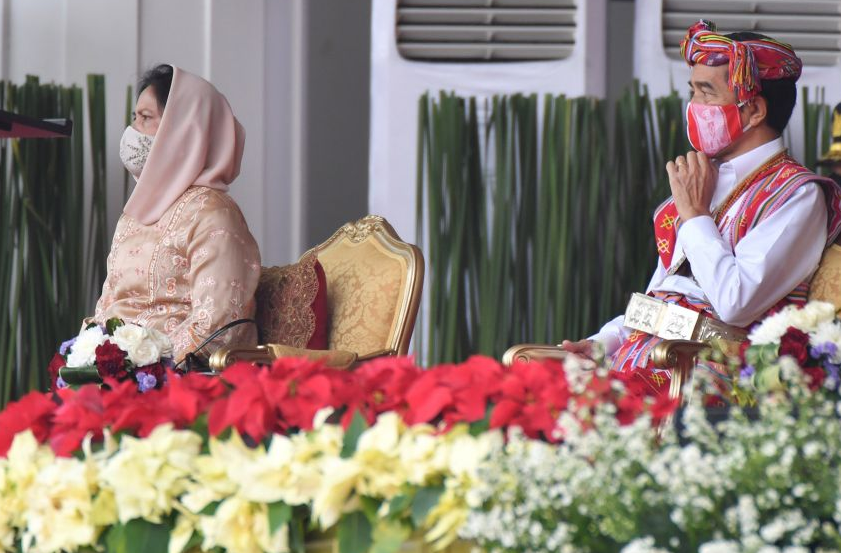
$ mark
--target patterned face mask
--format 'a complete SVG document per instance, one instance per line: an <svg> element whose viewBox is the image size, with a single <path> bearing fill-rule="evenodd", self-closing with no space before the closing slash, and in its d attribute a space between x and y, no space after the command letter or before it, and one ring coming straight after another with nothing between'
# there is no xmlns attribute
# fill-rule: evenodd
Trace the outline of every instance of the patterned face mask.
<svg viewBox="0 0 841 553"><path fill-rule="evenodd" d="M693 148L704 153L709 157L713 157L740 137L750 126L742 127L739 111L745 102L721 106L700 104L689 102L686 109L688 139Z"/></svg>
<svg viewBox="0 0 841 553"><path fill-rule="evenodd" d="M128 126L122 136L120 143L120 157L125 167L137 181L145 164L154 140L154 136L144 135L132 127Z"/></svg>

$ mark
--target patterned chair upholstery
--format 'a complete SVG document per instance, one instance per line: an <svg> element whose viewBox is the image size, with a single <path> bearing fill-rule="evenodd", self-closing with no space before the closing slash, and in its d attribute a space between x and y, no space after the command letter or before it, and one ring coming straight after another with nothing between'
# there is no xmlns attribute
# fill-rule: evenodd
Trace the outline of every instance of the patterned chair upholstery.
<svg viewBox="0 0 841 553"><path fill-rule="evenodd" d="M239 360L267 363L282 355L299 355L324 359L328 365L342 366L384 355L403 355L407 353L419 306L423 284L424 264L422 253L416 246L403 242L388 222L379 216L367 216L357 221L345 224L326 241L305 253L302 259L314 253L324 270L326 279L328 322L328 351L309 350L274 344L267 344L256 347L236 347L219 349L210 359L211 369L218 371Z"/></svg>
<svg viewBox="0 0 841 553"><path fill-rule="evenodd" d="M680 397L684 384L690 379L699 355L711 348L707 343L685 340L664 340L655 347L652 353L653 364L660 368L669 368L673 370L669 396L675 398ZM826 250L810 285L809 300L827 301L835 305L837 314L841 315L841 247L841 237ZM561 360L569 354L556 346L536 344L518 344L508 349L503 356L502 362L508 366L516 361L544 360L546 359ZM734 350L739 344L733 344Z"/></svg>

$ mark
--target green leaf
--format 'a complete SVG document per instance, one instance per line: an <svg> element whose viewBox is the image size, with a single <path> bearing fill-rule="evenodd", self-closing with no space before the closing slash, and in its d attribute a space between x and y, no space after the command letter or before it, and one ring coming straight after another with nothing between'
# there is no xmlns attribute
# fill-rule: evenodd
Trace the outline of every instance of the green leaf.
<svg viewBox="0 0 841 553"><path fill-rule="evenodd" d="M348 458L352 457L356 450L358 440L360 436L368 427L367 423L358 410L354 414L350 425L345 433L341 454L341 458Z"/></svg>
<svg viewBox="0 0 841 553"><path fill-rule="evenodd" d="M487 405L485 415L482 420L471 423L468 431L470 435L476 437L483 433L487 432L490 426L490 420L493 409L493 405L489 404Z"/></svg>
<svg viewBox="0 0 841 553"><path fill-rule="evenodd" d="M107 334L112 335L114 334L115 330L119 327L124 325L124 323L121 319L116 317L111 317L106 322L106 330Z"/></svg>
<svg viewBox="0 0 841 553"><path fill-rule="evenodd" d="M401 546L409 537L411 533L411 529L405 524L398 521L380 520L373 530L373 544L369 553L393 553L399 550Z"/></svg>
<svg viewBox="0 0 841 553"><path fill-rule="evenodd" d="M165 552L168 547L170 528L162 524L155 524L142 519L133 519L124 525L120 523L111 526L105 537L106 550L110 553L133 553L158 552Z"/></svg>
<svg viewBox="0 0 841 553"><path fill-rule="evenodd" d="M284 502L280 501L268 505L269 531L272 535L283 525L289 522L292 517L292 508Z"/></svg>
<svg viewBox="0 0 841 553"><path fill-rule="evenodd" d="M412 505L412 521L416 527L420 527L426 518L429 512L437 505L444 490L443 486L427 487L419 489L414 498Z"/></svg>
<svg viewBox="0 0 841 553"><path fill-rule="evenodd" d="M372 543L372 527L366 515L358 510L342 517L338 524L337 535L338 533L339 553L367 553Z"/></svg>
<svg viewBox="0 0 841 553"><path fill-rule="evenodd" d="M360 496L360 503L362 507L362 512L367 516L370 521L375 521L378 517L378 513L383 501L365 496Z"/></svg>
<svg viewBox="0 0 841 553"><path fill-rule="evenodd" d="M289 524L289 544L290 550L294 553L305 553L305 533L303 520L299 517L294 517Z"/></svg>
<svg viewBox="0 0 841 553"><path fill-rule="evenodd" d="M401 513L412 505L413 497L409 495L402 494L395 497L389 502L388 511L390 517L400 516Z"/></svg>
<svg viewBox="0 0 841 553"><path fill-rule="evenodd" d="M199 514L207 516L213 516L215 513L221 501L214 501L207 504L199 513Z"/></svg>

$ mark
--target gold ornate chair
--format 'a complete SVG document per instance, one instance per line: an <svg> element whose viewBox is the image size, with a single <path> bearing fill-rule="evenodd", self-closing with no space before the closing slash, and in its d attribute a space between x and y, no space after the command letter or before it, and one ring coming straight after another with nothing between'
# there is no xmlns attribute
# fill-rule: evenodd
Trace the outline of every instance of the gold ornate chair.
<svg viewBox="0 0 841 553"><path fill-rule="evenodd" d="M302 258L314 252L323 269L326 279L328 328L327 332L328 350L309 350L267 343L256 347L232 347L219 349L210 357L210 367L219 372L237 360L270 363L279 356L302 356L324 359L327 365L345 367L357 362L387 355L403 355L407 353L421 298L424 270L424 256L416 246L403 242L388 222L382 217L369 215L355 222L345 224L323 243L306 252Z"/></svg>
<svg viewBox="0 0 841 553"><path fill-rule="evenodd" d="M686 340L665 340L653 348L652 361L656 367L672 369L672 378L670 388L670 396L674 398L680 397L684 384L691 379L693 370L698 361L698 357L711 349L709 343ZM809 300L827 301L834 304L839 315L841 315L841 247L841 237L826 250L810 286ZM536 344L519 344L508 349L502 357L503 364L509 365L517 361L546 360L544 359L563 360L568 354L557 346ZM690 398L684 397L685 402ZM735 347L739 344L731 344Z"/></svg>

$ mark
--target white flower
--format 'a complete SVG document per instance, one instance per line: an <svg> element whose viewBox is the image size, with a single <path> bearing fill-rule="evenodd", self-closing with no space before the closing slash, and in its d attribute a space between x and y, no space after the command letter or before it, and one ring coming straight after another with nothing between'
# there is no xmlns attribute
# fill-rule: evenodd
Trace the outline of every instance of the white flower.
<svg viewBox="0 0 841 553"><path fill-rule="evenodd" d="M150 339L147 339L135 348L128 351L128 359L138 367L141 367L155 363L159 361L161 357L161 353L156 343Z"/></svg>
<svg viewBox="0 0 841 553"><path fill-rule="evenodd" d="M719 540L715 540L704 544L699 547L698 553L740 553L741 549L739 543L733 541Z"/></svg>
<svg viewBox="0 0 841 553"><path fill-rule="evenodd" d="M126 352L129 361L140 367L158 362L162 354L162 346L172 349L171 345L166 337L161 338L159 332L133 324L126 324L115 329L113 338L116 345Z"/></svg>
<svg viewBox="0 0 841 553"><path fill-rule="evenodd" d="M646 537L644 538L636 539L624 547L621 551L621 553L667 553L667 550L656 548L655 545L654 539L650 537Z"/></svg>
<svg viewBox="0 0 841 553"><path fill-rule="evenodd" d="M839 348L830 360L834 363L841 363L841 322L837 321L825 321L820 323L814 331L810 333L810 345L815 346L822 346L828 343L835 344Z"/></svg>
<svg viewBox="0 0 841 553"><path fill-rule="evenodd" d="M167 335L153 328L148 328L147 330L149 337L157 346L160 352L160 357L169 357L173 355L173 346L171 341Z"/></svg>
<svg viewBox="0 0 841 553"><path fill-rule="evenodd" d="M147 333L145 328L134 324L129 323L117 327L114 332L111 339L118 347L124 351L129 352L137 347L146 339Z"/></svg>
<svg viewBox="0 0 841 553"><path fill-rule="evenodd" d="M821 323L835 320L835 308L833 304L827 302L811 301L801 308L791 310L789 318L791 325L796 327L805 332L813 332Z"/></svg>
<svg viewBox="0 0 841 553"><path fill-rule="evenodd" d="M748 338L753 345L758 345L778 343L783 335L791 324L789 320L788 316L791 311L789 308L785 308L779 312L766 318L749 334Z"/></svg>
<svg viewBox="0 0 841 553"><path fill-rule="evenodd" d="M108 338L99 326L94 326L81 332L72 347L67 359L67 367L81 367L95 364L95 352L96 348L104 343Z"/></svg>

